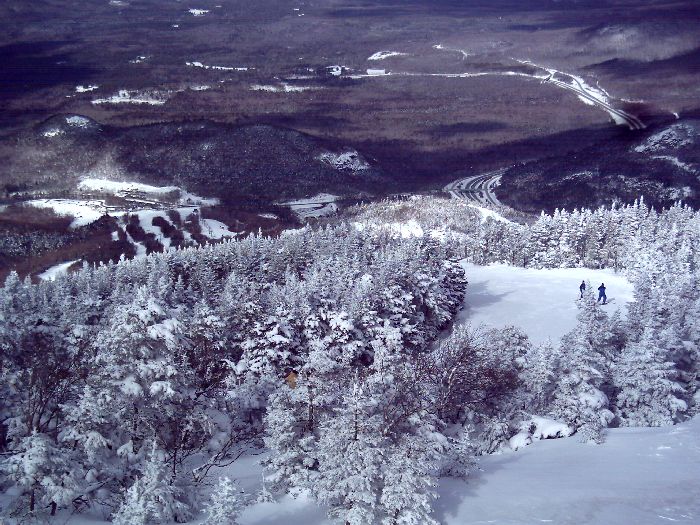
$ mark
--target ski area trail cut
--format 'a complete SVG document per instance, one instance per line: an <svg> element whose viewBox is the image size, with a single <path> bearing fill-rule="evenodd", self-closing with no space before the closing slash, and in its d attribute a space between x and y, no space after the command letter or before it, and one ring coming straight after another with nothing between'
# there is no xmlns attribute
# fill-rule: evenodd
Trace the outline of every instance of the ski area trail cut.
<svg viewBox="0 0 700 525"><path fill-rule="evenodd" d="M583 279L595 289L604 282L611 297L606 305L606 312L611 316L618 308L624 318L627 303L633 300L633 285L622 275L610 270L595 270L582 268L532 269L500 265L480 266L462 262L469 283L464 303L464 310L457 316L457 323L469 323L475 328L480 325L497 328L512 325L521 329L527 334L533 344L543 343L549 339L555 343L565 334L575 328L580 284Z"/></svg>

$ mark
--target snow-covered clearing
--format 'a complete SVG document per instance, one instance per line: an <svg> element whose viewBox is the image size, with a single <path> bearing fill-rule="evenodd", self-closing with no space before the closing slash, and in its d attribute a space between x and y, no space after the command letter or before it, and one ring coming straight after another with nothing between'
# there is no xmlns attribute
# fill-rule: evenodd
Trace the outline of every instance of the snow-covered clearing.
<svg viewBox="0 0 700 525"><path fill-rule="evenodd" d="M212 219L200 219L200 223L203 235L213 240L218 240L237 236L238 234L230 231L227 225L219 221Z"/></svg>
<svg viewBox="0 0 700 525"><path fill-rule="evenodd" d="M99 85L89 85L85 86L81 85L79 85L75 87L75 92L78 93L83 93L93 91L99 89Z"/></svg>
<svg viewBox="0 0 700 525"><path fill-rule="evenodd" d="M120 90L116 94L106 98L96 99L91 102L95 105L106 104L136 104L159 105L164 105L168 98L168 94L163 92L157 91Z"/></svg>
<svg viewBox="0 0 700 525"><path fill-rule="evenodd" d="M391 57L402 56L407 56L408 54L403 52L387 51L378 51L366 59L369 61L377 61L386 59Z"/></svg>
<svg viewBox="0 0 700 525"><path fill-rule="evenodd" d="M479 463L480 470L466 482L450 479L443 480L440 485L441 498L436 502L436 518L447 525L493 524L498 525L528 525L538 523L551 523L557 525L649 525L673 522L700 524L700 475L700 418L672 427L611 429L603 445L582 444L574 437L563 439L541 441L516 452L484 457Z"/></svg>
<svg viewBox="0 0 700 525"><path fill-rule="evenodd" d="M65 274L70 267L76 263L80 261L80 259L74 260L58 264L49 268L36 276L42 280L52 281L56 279L60 275Z"/></svg>
<svg viewBox="0 0 700 525"><path fill-rule="evenodd" d="M206 198L195 195L184 190L177 186L156 186L135 182L129 182L113 181L105 179L88 178L81 181L78 186L79 190L91 192L105 193L124 198L132 197L136 194L146 195L156 199L162 198L174 195L178 198L178 204L185 205L214 206L218 204L219 200L215 198Z"/></svg>
<svg viewBox="0 0 700 525"><path fill-rule="evenodd" d="M232 71L236 71L243 72L256 68L243 67L239 67L212 65L208 65L198 61L194 61L190 62L186 62L185 64L190 67L200 68L207 70Z"/></svg>
<svg viewBox="0 0 700 525"><path fill-rule="evenodd" d="M265 85L255 84L250 86L250 90L255 91L261 91L277 93L298 93L308 91L318 90L322 88L318 87L312 86L301 86L293 85L285 83L281 83L280 85Z"/></svg>
<svg viewBox="0 0 700 525"><path fill-rule="evenodd" d="M362 231L366 229L373 230L380 230L388 232L395 238L420 238L427 234L431 238L443 241L446 235L446 230L442 228L431 229L426 232L419 222L413 219L403 222L354 222L353 225L358 231Z"/></svg>
<svg viewBox="0 0 700 525"><path fill-rule="evenodd" d="M551 340L556 343L564 334L575 328L577 311L576 300L579 296L578 288L582 280L586 280L595 290L602 283L606 284L608 301L613 301L604 307L609 314L620 309L623 316L626 312L626 304L633 299L633 285L622 275L610 270L595 270L584 268L538 269L522 268L503 265L480 266L463 262L469 284L465 300L465 308L458 316L457 323L469 323L473 326L501 327L512 325L522 329L535 344Z"/></svg>
<svg viewBox="0 0 700 525"><path fill-rule="evenodd" d="M334 65L335 66L330 66L326 67L326 69L329 73L330 74L334 76L341 76L343 72L343 70L348 68L344 68L344 66Z"/></svg>
<svg viewBox="0 0 700 525"><path fill-rule="evenodd" d="M504 217L499 213L493 210L472 204L468 204L468 206L477 210L478 210L482 217L482 221L485 222L489 218L493 219L500 222L510 223L513 222Z"/></svg>
<svg viewBox="0 0 700 525"><path fill-rule="evenodd" d="M107 213L107 208L103 200L84 200L58 199L38 199L28 201L24 203L25 205L52 210L59 216L72 216L74 220L69 227L74 228L91 224Z"/></svg>
<svg viewBox="0 0 700 525"><path fill-rule="evenodd" d="M68 126L75 128L87 128L92 124L91 120L85 117L77 115L73 115L71 116L65 117L65 121ZM58 127L56 128L52 128L45 131L41 134L45 137L50 138L58 136L65 134L66 130Z"/></svg>
<svg viewBox="0 0 700 525"><path fill-rule="evenodd" d="M155 240L163 246L163 250L168 251L172 246L172 241L170 237L166 236L161 227L154 224L154 220L158 218L168 224L174 230L180 230L173 222L165 210L142 210L128 214L128 217L137 217L139 225L146 234L152 235ZM226 224L216 220L198 217L202 235L211 240L219 240L237 236L237 232L231 232ZM126 214L120 221L120 225L127 238L134 246L137 252L137 256L146 255L146 250L142 243L135 241L128 233L126 229ZM186 221L199 212L198 208L192 207L185 207L174 210L179 214L181 222ZM185 230L181 230L186 241L191 242L192 238L190 233Z"/></svg>
<svg viewBox="0 0 700 525"><path fill-rule="evenodd" d="M338 208L335 203L340 197L330 194L322 193L309 198L285 202L281 204L289 206L294 213L302 220L332 215L337 212Z"/></svg>
<svg viewBox="0 0 700 525"><path fill-rule="evenodd" d="M51 138L62 135L65 133L63 130L56 128L52 129L50 129L43 132L42 135L47 138Z"/></svg>

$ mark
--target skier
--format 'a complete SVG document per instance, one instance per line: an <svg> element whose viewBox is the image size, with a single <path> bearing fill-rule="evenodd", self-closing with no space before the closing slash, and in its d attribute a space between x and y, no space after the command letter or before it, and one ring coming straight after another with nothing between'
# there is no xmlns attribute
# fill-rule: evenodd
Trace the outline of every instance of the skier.
<svg viewBox="0 0 700 525"><path fill-rule="evenodd" d="M597 302L598 301L599 302L602 298L604 306L607 303L606 290L604 283L601 283L600 287L598 287L599 295Z"/></svg>
<svg viewBox="0 0 700 525"><path fill-rule="evenodd" d="M580 292L580 296L581 300L583 298L586 287L585 281L582 280L582 281L579 288Z"/></svg>

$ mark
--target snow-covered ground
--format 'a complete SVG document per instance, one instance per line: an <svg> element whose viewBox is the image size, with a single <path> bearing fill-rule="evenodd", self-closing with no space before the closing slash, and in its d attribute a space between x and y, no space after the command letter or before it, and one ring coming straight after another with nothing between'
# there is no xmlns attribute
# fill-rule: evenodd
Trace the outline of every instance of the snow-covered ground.
<svg viewBox="0 0 700 525"><path fill-rule="evenodd" d="M195 195L184 190L177 186L155 186L142 183L125 181L114 181L106 179L86 178L81 181L78 185L79 190L90 192L105 193L124 198L134 197L135 194L141 194L156 199L162 198L171 195L177 195L179 204L186 205L213 206L218 204L219 200L215 198L206 198Z"/></svg>
<svg viewBox="0 0 700 525"><path fill-rule="evenodd" d="M574 437L563 439L541 441L516 452L486 457L479 462L480 470L466 482L449 479L443 480L440 486L441 497L436 503L436 517L447 525L527 525L541 523L560 525L645 525L674 523L700 524L700 420L696 419L673 427L611 429L603 445L582 444Z"/></svg>
<svg viewBox="0 0 700 525"><path fill-rule="evenodd" d="M332 215L337 212L338 208L335 203L340 197L330 194L321 193L315 196L308 198L285 202L281 204L291 207L289 208L302 220Z"/></svg>
<svg viewBox="0 0 700 525"><path fill-rule="evenodd" d="M401 56L405 56L408 54L403 52L387 51L378 51L370 56L367 60L370 61L377 61L386 59L392 57Z"/></svg>
<svg viewBox="0 0 700 525"><path fill-rule="evenodd" d="M293 85L286 83L282 83L279 85L267 85L255 84L250 86L250 90L255 91L261 91L277 93L298 93L308 91L312 91L321 89L320 87L310 86L303 86Z"/></svg>
<svg viewBox="0 0 700 525"><path fill-rule="evenodd" d="M117 94L104 98L96 99L91 102L95 105L108 104L135 104L158 105L164 105L168 98L168 93L153 90L149 91L125 90L119 90Z"/></svg>
<svg viewBox="0 0 700 525"><path fill-rule="evenodd" d="M85 86L81 85L79 85L75 87L75 92L78 93L83 93L93 91L99 89L99 85L89 85Z"/></svg>
<svg viewBox="0 0 700 525"><path fill-rule="evenodd" d="M42 280L52 281L56 279L60 275L65 274L71 266L80 261L79 259L74 260L58 264L49 268L36 276Z"/></svg>
<svg viewBox="0 0 700 525"><path fill-rule="evenodd" d="M69 227L76 228L90 224L94 222L107 213L107 208L103 200L82 200L60 199L38 199L25 202L25 205L52 210L56 215L63 216L72 216L74 220Z"/></svg>
<svg viewBox="0 0 700 525"><path fill-rule="evenodd" d="M534 344L549 340L555 343L576 325L576 300L579 295L578 288L582 280L587 280L595 290L605 282L609 304L605 307L610 314L619 309L623 317L626 312L626 304L633 299L633 285L622 275L609 270L595 270L580 268L544 269L540 270L502 265L479 266L464 262L464 266L469 284L465 301L465 309L458 315L457 323L470 323L474 326L502 327L508 325L513 325L524 330Z"/></svg>
<svg viewBox="0 0 700 525"><path fill-rule="evenodd" d="M203 69L207 70L230 71L236 71L243 72L256 68L242 67L235 66L235 67L230 66L208 65L198 61L192 61L190 62L186 62L185 64L190 67L194 67Z"/></svg>

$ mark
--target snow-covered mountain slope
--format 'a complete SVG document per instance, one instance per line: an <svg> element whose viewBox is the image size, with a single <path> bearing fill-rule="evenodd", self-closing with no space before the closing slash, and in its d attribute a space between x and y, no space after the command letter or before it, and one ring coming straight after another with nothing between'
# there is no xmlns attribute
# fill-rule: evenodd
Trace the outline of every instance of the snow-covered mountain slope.
<svg viewBox="0 0 700 525"><path fill-rule="evenodd" d="M463 262L469 284L464 310L458 316L458 323L471 323L474 328L480 325L497 328L513 325L523 330L535 345L550 339L555 343L565 334L576 326L576 299L579 295L579 284L585 279L596 291L602 282L606 285L609 304L606 311L610 314L619 309L624 317L627 303L633 299L633 285L622 275L608 269L600 270L581 268L536 269L515 267L499 264L487 266L480 266Z"/></svg>
<svg viewBox="0 0 700 525"><path fill-rule="evenodd" d="M628 524L641 525L700 522L700 476L700 418L672 427L610 429L605 443L599 446L580 443L576 438L542 441L514 453L484 457L480 463L480 470L466 483L447 479L441 483L441 497L436 504L436 514L446 524L462 525L483 524L507 525L545 523L560 525L594 525Z"/></svg>

